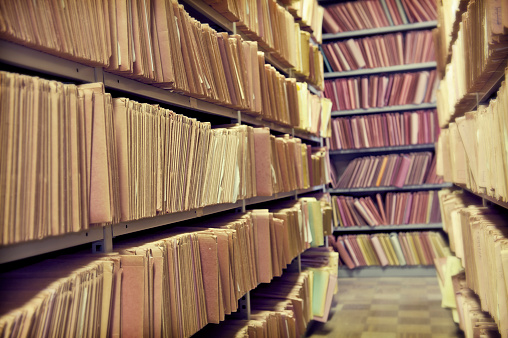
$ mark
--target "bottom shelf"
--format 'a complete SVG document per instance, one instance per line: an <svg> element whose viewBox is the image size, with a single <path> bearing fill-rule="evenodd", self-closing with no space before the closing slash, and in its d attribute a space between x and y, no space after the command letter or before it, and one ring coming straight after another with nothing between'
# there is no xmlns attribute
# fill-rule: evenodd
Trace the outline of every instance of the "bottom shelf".
<svg viewBox="0 0 508 338"><path fill-rule="evenodd" d="M433 265L426 266L420 265L415 266L374 266L360 267L353 269L349 269L346 267L339 267L338 276L340 278L345 278L356 277L360 278L381 277L429 277L436 276L436 271Z"/></svg>

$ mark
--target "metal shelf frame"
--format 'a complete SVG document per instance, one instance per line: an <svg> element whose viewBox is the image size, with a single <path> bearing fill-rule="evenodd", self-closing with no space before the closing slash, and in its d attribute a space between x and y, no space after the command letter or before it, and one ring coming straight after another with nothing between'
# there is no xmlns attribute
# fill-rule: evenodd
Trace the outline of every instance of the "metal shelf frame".
<svg viewBox="0 0 508 338"><path fill-rule="evenodd" d="M436 109L437 106L436 103L423 103L421 104L414 104L393 106L381 107L377 107L365 109L360 109L340 111L333 111L331 115L333 117L339 117L357 115L376 114L380 113L399 112L403 112L415 110Z"/></svg>
<svg viewBox="0 0 508 338"><path fill-rule="evenodd" d="M401 65L392 66L388 67L384 67L364 69L350 70L352 71L334 72L324 73L324 78L329 79L349 77L369 75L377 74L402 72L417 71L432 69L436 69L437 63L435 62L424 62L426 63L421 63Z"/></svg>
<svg viewBox="0 0 508 338"><path fill-rule="evenodd" d="M381 153L388 153L404 151L430 151L435 149L435 143L431 143L429 144L403 145L399 146L378 147L372 148L347 149L333 150L329 151L330 156L341 155L356 155L356 154L360 155L364 154Z"/></svg>
<svg viewBox="0 0 508 338"><path fill-rule="evenodd" d="M284 198L293 197L297 198L298 195L321 191L323 190L323 184L310 188L275 194L268 197L256 197L244 200L240 200L235 203L212 205L197 209L158 216L110 225L103 227L95 227L85 231L57 236L0 247L0 264L6 263L22 259L90 243L98 242L110 251L113 249L113 238L119 236L154 228L192 219L197 219L201 217L235 209L241 209L245 206L260 203L279 200Z"/></svg>
<svg viewBox="0 0 508 338"><path fill-rule="evenodd" d="M376 35L406 31L424 29L432 29L437 27L437 21L429 21L423 22L402 25L383 27L362 30L343 32L338 33L334 34L322 34L323 42L326 40L330 40L343 39L357 37Z"/></svg>
<svg viewBox="0 0 508 338"><path fill-rule="evenodd" d="M399 225L377 226L362 226L340 227L335 227L334 230L335 233L342 233L363 232L367 232L390 231L406 231L429 230L442 230L442 223L429 223L427 224L403 224Z"/></svg>
<svg viewBox="0 0 508 338"><path fill-rule="evenodd" d="M454 185L451 183L444 183L440 184L432 184L412 185L404 186L400 188L392 186L386 187L376 187L362 188L340 189L328 189L327 192L334 194L366 194L386 192L400 192L415 191L436 190L446 188L450 188Z"/></svg>

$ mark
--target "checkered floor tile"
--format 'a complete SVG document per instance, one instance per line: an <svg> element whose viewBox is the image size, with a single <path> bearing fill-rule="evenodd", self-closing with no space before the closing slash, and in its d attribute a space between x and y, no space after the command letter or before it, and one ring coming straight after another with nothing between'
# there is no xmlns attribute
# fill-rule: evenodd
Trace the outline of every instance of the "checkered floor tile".
<svg viewBox="0 0 508 338"><path fill-rule="evenodd" d="M393 337L408 338L430 338L463 337L462 333L452 319L451 310L441 308L441 296L436 277L414 278L391 278L349 278L339 279L339 291L333 301L330 317L328 323L321 323L313 322L307 333L307 337L368 338L389 338Z"/></svg>

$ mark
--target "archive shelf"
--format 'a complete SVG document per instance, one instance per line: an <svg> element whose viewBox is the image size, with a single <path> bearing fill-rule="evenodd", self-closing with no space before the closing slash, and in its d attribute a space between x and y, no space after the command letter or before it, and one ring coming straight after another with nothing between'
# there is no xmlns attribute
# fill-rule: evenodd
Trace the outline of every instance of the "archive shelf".
<svg viewBox="0 0 508 338"><path fill-rule="evenodd" d="M338 233L342 233L347 232L347 233L358 232L369 232L388 231L392 230L393 231L406 231L429 230L442 230L442 223L429 223L427 224L410 224L379 226L362 226L340 227L334 227L334 232Z"/></svg>
<svg viewBox="0 0 508 338"><path fill-rule="evenodd" d="M382 277L432 277L436 276L436 271L434 265L424 266L426 265L419 265L415 266L388 266L384 267L380 266L374 266L358 267L354 269L349 269L343 266L339 267L338 276L339 278L356 277L363 278L384 276Z"/></svg>
<svg viewBox="0 0 508 338"><path fill-rule="evenodd" d="M416 71L432 69L436 68L437 63L435 62L430 62L410 64L401 65L386 67L364 69L360 69L348 71L338 72L332 72L324 73L324 78L327 79L348 77L370 75L388 73L392 73L410 71Z"/></svg>
<svg viewBox="0 0 508 338"><path fill-rule="evenodd" d="M331 156L342 155L358 155L378 153L394 153L402 151L431 151L435 149L434 142L429 144L402 145L400 146L378 147L368 148L350 149L330 150L329 153Z"/></svg>
<svg viewBox="0 0 508 338"><path fill-rule="evenodd" d="M437 107L436 103L424 103L420 104L414 104L393 106L379 107L370 108L366 109L359 109L343 111L333 111L331 114L332 117L339 117L357 115L376 114L380 113L401 112L416 110L433 109Z"/></svg>
<svg viewBox="0 0 508 338"><path fill-rule="evenodd" d="M475 192L467 188L466 184L461 184L455 183L456 186L460 188L485 200L492 203L505 209L508 209L508 202L500 201L493 197L486 194L480 193Z"/></svg>
<svg viewBox="0 0 508 338"><path fill-rule="evenodd" d="M323 35L323 41L328 40L342 39L349 38L366 36L375 35L405 31L424 29L432 29L437 27L437 21L425 21L427 22L422 22L410 24L383 27L370 29L361 30L344 32L333 34L328 33Z"/></svg>
<svg viewBox="0 0 508 338"><path fill-rule="evenodd" d="M0 40L0 62L21 68L85 83L94 82L103 82L107 88L121 91L167 104L192 110L233 119L240 119L247 123L268 127L273 130L283 133L292 134L307 141L319 142L319 137L291 127L264 120L260 117L256 117L216 104L177 93L104 71L100 68L83 65L77 62L68 60L7 41Z"/></svg>
<svg viewBox="0 0 508 338"><path fill-rule="evenodd" d="M0 248L0 264L14 261L81 245L101 241L101 245L113 245L109 243L113 237L119 236L192 219L196 219L202 217L236 209L240 209L244 206L287 198L322 190L324 186L320 185L311 188L282 193L278 193L268 197L255 197L244 200L240 200L235 203L213 205L187 211L168 214L105 226L92 227L86 231L65 234L60 236L48 237L43 239L4 246Z"/></svg>
<svg viewBox="0 0 508 338"><path fill-rule="evenodd" d="M415 191L436 190L453 187L453 183L442 183L440 184L430 184L414 185L410 185L404 186L400 188L391 186L385 187L376 187L362 188L340 189L329 189L328 192L335 194L357 194L369 194L387 192L404 192Z"/></svg>

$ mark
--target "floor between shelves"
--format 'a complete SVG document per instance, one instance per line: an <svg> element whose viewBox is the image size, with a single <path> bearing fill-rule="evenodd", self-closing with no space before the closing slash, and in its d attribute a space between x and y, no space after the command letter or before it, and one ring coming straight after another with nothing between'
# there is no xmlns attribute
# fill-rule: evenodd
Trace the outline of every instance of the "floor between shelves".
<svg viewBox="0 0 508 338"><path fill-rule="evenodd" d="M458 329L458 325L453 322L451 310L441 308L441 294L438 284L437 277L382 277L378 278L340 278L338 282L339 292L335 295L328 323L311 322L306 337L368 338L373 337L400 337L409 338L413 337L424 338L464 337L463 333Z"/></svg>

